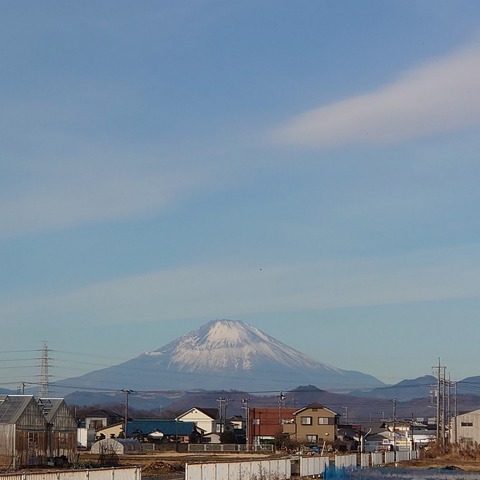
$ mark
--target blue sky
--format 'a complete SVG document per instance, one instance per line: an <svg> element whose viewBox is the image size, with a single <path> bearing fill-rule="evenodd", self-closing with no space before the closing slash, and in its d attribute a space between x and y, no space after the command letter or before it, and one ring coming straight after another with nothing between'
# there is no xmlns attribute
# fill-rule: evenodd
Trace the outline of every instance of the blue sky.
<svg viewBox="0 0 480 480"><path fill-rule="evenodd" d="M52 379L64 378L120 362L159 347L210 320L224 318L243 320L324 363L373 374L388 384L431 373L440 358L453 379L480 374L477 358L480 266L480 227L478 219L480 164L480 4L476 1L249 1L101 1L0 2L0 125L0 385L9 386L36 379L39 350L45 340L52 351Z"/></svg>

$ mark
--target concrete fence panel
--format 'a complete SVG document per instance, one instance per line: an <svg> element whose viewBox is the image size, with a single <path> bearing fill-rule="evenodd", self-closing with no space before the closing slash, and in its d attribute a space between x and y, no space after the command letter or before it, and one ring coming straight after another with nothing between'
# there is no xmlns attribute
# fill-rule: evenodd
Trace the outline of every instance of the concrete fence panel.
<svg viewBox="0 0 480 480"><path fill-rule="evenodd" d="M291 459L278 459L269 461L270 465L270 470L271 474L274 474L280 478L284 478L288 479L291 478Z"/></svg>
<svg viewBox="0 0 480 480"><path fill-rule="evenodd" d="M315 476L323 474L329 465L329 457L300 457L300 477Z"/></svg>
<svg viewBox="0 0 480 480"><path fill-rule="evenodd" d="M378 466L383 464L383 454L380 452L373 452L375 453L371 453L371 465L374 466Z"/></svg>
<svg viewBox="0 0 480 480"><path fill-rule="evenodd" d="M248 480L252 478L253 476L258 475L260 471L260 467L259 462L241 462L238 464L239 472L239 478L242 480Z"/></svg>
<svg viewBox="0 0 480 480"><path fill-rule="evenodd" d="M201 475L199 479L194 479L197 480L216 480L217 478L216 473L217 471L216 464L201 464Z"/></svg>
<svg viewBox="0 0 480 480"><path fill-rule="evenodd" d="M350 454L348 455L336 455L335 458L335 467L338 468L356 468L357 466L357 458L356 454Z"/></svg>
<svg viewBox="0 0 480 480"><path fill-rule="evenodd" d="M239 471L238 464L232 463L219 463L215 465L215 479L230 478L233 480L239 480Z"/></svg>
<svg viewBox="0 0 480 480"><path fill-rule="evenodd" d="M408 451L400 451L396 452L395 460L397 461L405 461L410 459L410 452Z"/></svg>
<svg viewBox="0 0 480 480"><path fill-rule="evenodd" d="M250 462L231 462L203 464L186 464L185 476L185 480L256 480L268 479L271 477L278 477L282 479L287 479L291 478L291 459L279 459L277 460L270 460Z"/></svg>
<svg viewBox="0 0 480 480"><path fill-rule="evenodd" d="M139 467L122 467L120 468L88 469L63 471L47 471L40 473L8 474L0 475L0 480L141 480L141 471Z"/></svg>
<svg viewBox="0 0 480 480"><path fill-rule="evenodd" d="M393 451L387 451L389 452L385 452L385 463L387 464L394 463L395 461L395 452Z"/></svg>
<svg viewBox="0 0 480 480"><path fill-rule="evenodd" d="M371 457L369 453L361 453L360 456L360 462L361 468L368 468L370 465L370 459Z"/></svg>

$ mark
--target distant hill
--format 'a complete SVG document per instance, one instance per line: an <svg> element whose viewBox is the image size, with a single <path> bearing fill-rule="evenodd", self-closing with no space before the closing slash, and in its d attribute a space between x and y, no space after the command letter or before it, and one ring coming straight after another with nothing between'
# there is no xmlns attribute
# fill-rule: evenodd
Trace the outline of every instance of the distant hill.
<svg viewBox="0 0 480 480"><path fill-rule="evenodd" d="M457 383L457 391L459 394L472 395L476 395L480 396L480 376L472 376L464 379L458 382Z"/></svg>
<svg viewBox="0 0 480 480"><path fill-rule="evenodd" d="M384 386L366 391L360 390L354 390L350 392L353 395L361 397L389 399L395 398L399 401L408 401L417 398L424 398L429 397L431 393L436 387L437 381L436 377L431 375L427 375L413 379L406 379L394 385Z"/></svg>
<svg viewBox="0 0 480 480"><path fill-rule="evenodd" d="M0 388L0 394L8 394L12 395L14 394L18 394L18 392L13 390L6 389Z"/></svg>
<svg viewBox="0 0 480 480"><path fill-rule="evenodd" d="M151 411L153 415L162 415L162 411L169 412L181 412L186 411L194 406L208 408L216 408L220 397L226 398L228 402L228 415L245 415L242 399L248 398L250 407L264 407L279 408L279 394L257 395L242 391L206 391L196 390L192 391L132 393L129 397L129 405L136 410ZM393 413L393 398L375 398L345 394L332 393L318 388L312 385L303 385L288 391L282 392L285 398L285 407L299 409L311 403L320 403L341 415L340 419L341 423L360 423L378 420L392 419ZM97 406L102 405L116 408L121 412L126 400L122 392L117 392L110 394L101 394L94 392L76 392L65 397L67 405L89 406ZM397 400L395 404L396 418L400 419L423 418L435 418L435 403L433 398L427 397L404 400ZM462 413L480 408L480 397L473 395L464 395L458 395L457 402L458 413Z"/></svg>
<svg viewBox="0 0 480 480"><path fill-rule="evenodd" d="M340 369L320 362L286 345L254 327L240 321L226 320L218 320L210 322L166 345L154 351L148 352L121 364L88 373L82 376L61 381L54 390L67 393L71 388L116 390L126 388L142 391L167 390L239 390L251 392L265 393L293 388L301 384L314 384L325 390L341 392L353 389L366 389L384 386L383 383L371 375L357 371Z"/></svg>

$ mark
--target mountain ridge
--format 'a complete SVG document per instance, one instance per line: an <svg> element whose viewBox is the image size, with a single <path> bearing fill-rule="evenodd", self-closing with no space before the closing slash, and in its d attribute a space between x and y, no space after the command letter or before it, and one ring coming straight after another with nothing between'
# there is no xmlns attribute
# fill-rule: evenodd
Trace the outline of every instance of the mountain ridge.
<svg viewBox="0 0 480 480"><path fill-rule="evenodd" d="M286 390L302 384L314 384L325 390L344 391L363 388L367 389L384 386L382 382L371 375L353 370L344 370L318 361L288 346L257 328L238 320L221 319L209 322L165 345L159 349L144 353L126 362L58 382L62 387L88 389L116 389L129 388L137 390L189 390L197 388L208 390L225 390L234 389L263 392Z"/></svg>

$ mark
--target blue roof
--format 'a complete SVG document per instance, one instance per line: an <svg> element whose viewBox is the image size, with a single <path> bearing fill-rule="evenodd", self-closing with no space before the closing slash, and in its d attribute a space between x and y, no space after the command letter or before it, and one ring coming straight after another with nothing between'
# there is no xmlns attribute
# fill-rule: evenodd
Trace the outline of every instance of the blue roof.
<svg viewBox="0 0 480 480"><path fill-rule="evenodd" d="M128 421L127 430L127 435L130 436L140 434L148 435L149 434L156 431L161 432L166 436L183 435L189 435L195 428L195 422L178 422L174 420L148 419L140 419L138 420L132 420Z"/></svg>

